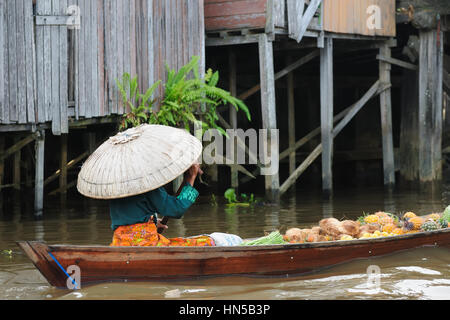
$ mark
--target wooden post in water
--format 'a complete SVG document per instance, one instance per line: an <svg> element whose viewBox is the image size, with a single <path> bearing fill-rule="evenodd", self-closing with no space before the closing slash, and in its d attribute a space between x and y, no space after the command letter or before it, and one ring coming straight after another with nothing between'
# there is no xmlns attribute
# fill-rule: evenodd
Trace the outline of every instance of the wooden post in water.
<svg viewBox="0 0 450 320"><path fill-rule="evenodd" d="M35 141L35 201L35 216L42 216L43 208L44 186L44 163L45 135L45 131L41 130Z"/></svg>
<svg viewBox="0 0 450 320"><path fill-rule="evenodd" d="M420 42L419 69L419 119L418 123L419 143L419 179L422 184L427 184L431 182L436 182L442 179L441 149L442 137L442 109L443 75L443 32L439 30L420 30L419 35Z"/></svg>
<svg viewBox="0 0 450 320"><path fill-rule="evenodd" d="M333 100L334 96L333 83L333 38L325 38L324 48L320 49L320 87L321 115L322 153L322 188L324 192L329 193L333 191L332 181L333 139Z"/></svg>
<svg viewBox="0 0 450 320"><path fill-rule="evenodd" d="M380 93L380 99L381 126L382 134L383 163L384 173L384 185L389 188L393 187L395 183L394 149L393 145L392 128L392 119L391 110L392 106L391 97L391 89L389 88ZM391 83L391 64L381 60L379 62L380 84L389 86ZM380 48L380 56L391 58L391 50L387 42Z"/></svg>
<svg viewBox="0 0 450 320"><path fill-rule="evenodd" d="M404 69L402 78L401 109L399 159L400 183L404 183L407 185L413 184L418 181L419 167L419 153L418 118L419 120L418 111L418 85L418 72L416 71Z"/></svg>
<svg viewBox="0 0 450 320"><path fill-rule="evenodd" d="M229 49L229 89L232 96L237 96L237 76L236 55L234 49ZM236 150L237 152L236 139L234 135L229 138L234 140L231 143L233 149L232 153L234 157L233 161L234 161L231 167L231 187L236 189L239 185L238 176L238 171L235 165L237 160ZM237 112L234 106L230 105L230 124L233 130L238 128L237 120Z"/></svg>
<svg viewBox="0 0 450 320"><path fill-rule="evenodd" d="M13 187L16 191L21 189L21 149L19 149L14 153L13 160ZM19 135L14 137L14 144L18 143L21 139Z"/></svg>
<svg viewBox="0 0 450 320"><path fill-rule="evenodd" d="M61 134L60 141L61 141L60 160L60 168L61 172L59 178L59 187L61 191L61 196L65 196L67 192L67 163L68 155L67 157L68 147L68 134Z"/></svg>
<svg viewBox="0 0 450 320"><path fill-rule="evenodd" d="M296 168L296 151L293 149L295 145L296 140L295 129L295 111L294 88L294 71L291 71L287 76L287 92L286 92L288 99L288 132L289 147L291 150L289 157L289 177L293 174ZM292 62L292 56L288 55L285 63L289 66ZM295 190L295 184L292 185L292 190Z"/></svg>
<svg viewBox="0 0 450 320"><path fill-rule="evenodd" d="M277 129L276 116L275 85L274 71L273 54L273 46L267 35L268 34L261 34L258 41L259 47L260 80L261 86L261 101L263 129L268 129L266 142L264 140L265 150L264 154L268 156L268 151L279 153L278 142L272 139L277 138L271 136L271 129ZM265 182L266 196L273 201L277 201L279 197L279 179L278 170L273 175L265 175ZM269 163L265 158L263 162L268 166L278 166L278 164ZM270 147L275 145L275 148Z"/></svg>

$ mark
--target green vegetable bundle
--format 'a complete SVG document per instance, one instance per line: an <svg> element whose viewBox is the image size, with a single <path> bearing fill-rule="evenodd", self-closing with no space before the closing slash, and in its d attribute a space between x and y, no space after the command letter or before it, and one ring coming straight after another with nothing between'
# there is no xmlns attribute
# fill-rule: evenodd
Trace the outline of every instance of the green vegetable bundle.
<svg viewBox="0 0 450 320"><path fill-rule="evenodd" d="M268 235L257 239L244 242L244 245L266 245L279 244L283 244L288 243L284 241L283 236L278 232L280 231L274 231Z"/></svg>

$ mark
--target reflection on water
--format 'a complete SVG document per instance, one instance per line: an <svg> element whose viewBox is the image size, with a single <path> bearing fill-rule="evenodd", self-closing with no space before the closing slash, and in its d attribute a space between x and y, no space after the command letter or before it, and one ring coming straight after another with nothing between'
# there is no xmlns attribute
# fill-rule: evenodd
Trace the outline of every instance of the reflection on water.
<svg viewBox="0 0 450 320"><path fill-rule="evenodd" d="M63 207L59 201L47 201L43 219L35 220L30 208L31 196L17 195L0 214L0 299L450 299L450 250L446 248L420 248L382 257L352 261L309 275L270 278L223 277L198 280L133 283L105 283L87 287L75 292L52 288L16 246L15 240L42 240L51 243L92 244L108 245L112 236L107 202L84 199L76 196L70 197ZM280 205L259 205L252 208L242 208L228 209L220 200L218 206L211 206L209 196L201 197L182 220L169 220L168 237L197 235L217 231L237 234L244 238L258 237L275 229L310 226L325 217L348 218L353 219L365 212L374 212L380 210L397 213L412 211L421 214L441 211L450 203L447 191L432 195L415 192L386 192L376 189L336 190L332 198L328 200L323 199L320 193L300 191L283 199ZM369 265L378 265L381 270L381 290L375 291L368 286L366 270Z"/></svg>

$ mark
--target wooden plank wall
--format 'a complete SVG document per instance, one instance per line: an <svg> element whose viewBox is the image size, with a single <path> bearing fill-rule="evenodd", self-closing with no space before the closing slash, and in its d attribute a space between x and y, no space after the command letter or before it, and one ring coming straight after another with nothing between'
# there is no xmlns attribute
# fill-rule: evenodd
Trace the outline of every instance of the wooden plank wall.
<svg viewBox="0 0 450 320"><path fill-rule="evenodd" d="M184 65L190 61L193 56L200 56L200 73L203 74L205 69L204 34L205 26L203 20L203 14L204 10L203 0L198 1L184 0L153 0L153 44L152 48L154 63L154 79L165 81L167 76L166 63L169 68L179 69ZM160 86L159 91L155 96L162 97L164 87Z"/></svg>
<svg viewBox="0 0 450 320"><path fill-rule="evenodd" d="M206 31L214 31L240 29L258 29L266 27L266 15L268 7L268 3L272 3L272 0L205 0L205 25Z"/></svg>
<svg viewBox="0 0 450 320"><path fill-rule="evenodd" d="M36 15L59 16L68 14L66 9L73 5L78 6L81 19L80 29L68 30L66 25L33 25L33 0L0 0L0 73L7 75L0 78L0 124L46 122L52 122L53 134L68 133L68 118L83 119L107 116L111 114L122 114L129 110L124 106L115 81L127 72L133 76L138 75L141 92L146 90L157 80L166 78L166 66L177 69L189 62L193 55L201 56L200 72L204 73L205 56L204 49L204 9L203 0L36 0ZM69 116L69 96L76 103ZM163 91L162 85L156 95L161 98Z"/></svg>
<svg viewBox="0 0 450 320"><path fill-rule="evenodd" d="M81 29L77 31L78 35L77 62L78 60L77 84L78 90L76 108L78 117L86 118L106 116L112 114L122 114L129 111L129 107L123 105L116 83L115 79L120 79L124 72L130 73L132 77L137 75L141 92L146 91L156 80L166 80L166 64L171 68L177 69L189 62L192 56L196 55L201 57L201 72L204 72L204 41L203 0L198 1L184 0L138 0L134 1L122 0L77 0L81 10ZM161 85L155 95L157 100L162 97L164 89Z"/></svg>
<svg viewBox="0 0 450 320"><path fill-rule="evenodd" d="M396 13L395 0L323 0L324 10L323 22L325 31L349 34L355 34L371 36L396 36ZM367 20L370 16L367 12L367 8L372 5L377 5L381 10L381 28L368 29Z"/></svg>
<svg viewBox="0 0 450 320"><path fill-rule="evenodd" d="M0 83L0 124L7 124L16 123L20 124L36 122L33 91L34 81L34 54L32 4L31 0L5 0L0 2L0 72L1 76Z"/></svg>
<svg viewBox="0 0 450 320"><path fill-rule="evenodd" d="M36 46L37 80L36 86L37 96L38 122L52 121L52 132L57 135L68 132L68 45L67 27L62 25L36 25ZM38 0L36 3L36 14L39 16L51 15L56 16L66 15L68 0Z"/></svg>

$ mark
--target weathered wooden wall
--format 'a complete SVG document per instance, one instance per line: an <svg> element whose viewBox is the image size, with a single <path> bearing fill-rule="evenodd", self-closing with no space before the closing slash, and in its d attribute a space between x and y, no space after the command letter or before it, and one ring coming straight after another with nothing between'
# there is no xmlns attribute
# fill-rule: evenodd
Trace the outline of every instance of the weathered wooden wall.
<svg viewBox="0 0 450 320"><path fill-rule="evenodd" d="M373 36L396 36L396 7L395 0L323 0L323 23L325 31L340 33ZM380 8L381 28L368 28L367 21L371 14L367 13L367 10L372 4Z"/></svg>
<svg viewBox="0 0 450 320"><path fill-rule="evenodd" d="M159 79L166 80L166 64L171 68L178 69L196 55L201 57L200 73L204 72L204 13L203 0L5 0L0 2L0 74L5 75L0 78L0 124L52 123L53 134L67 133L69 129L69 119L86 119L124 113L128 110L123 103L115 81L125 72L138 76L140 89L144 91ZM67 23L69 6L80 13L80 28L68 29ZM36 6L36 24L33 23L33 5ZM162 85L155 98L162 97Z"/></svg>
<svg viewBox="0 0 450 320"><path fill-rule="evenodd" d="M34 123L36 119L33 91L34 77L34 54L32 4L30 0L2 0L0 3L0 124L18 123L22 124L27 123Z"/></svg>
<svg viewBox="0 0 450 320"><path fill-rule="evenodd" d="M207 31L243 29L256 29L265 28L267 19L268 2L272 2L267 0L205 0L205 26Z"/></svg>

